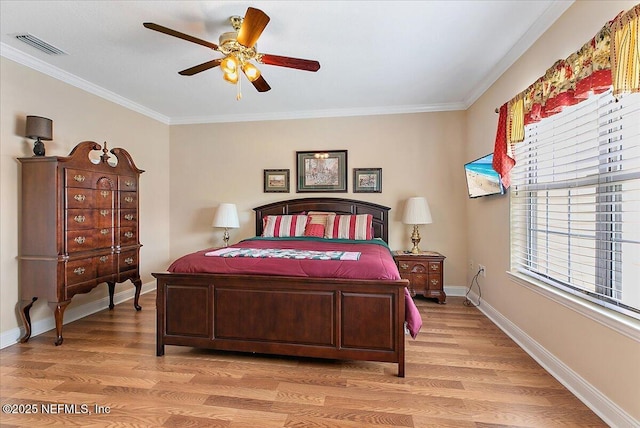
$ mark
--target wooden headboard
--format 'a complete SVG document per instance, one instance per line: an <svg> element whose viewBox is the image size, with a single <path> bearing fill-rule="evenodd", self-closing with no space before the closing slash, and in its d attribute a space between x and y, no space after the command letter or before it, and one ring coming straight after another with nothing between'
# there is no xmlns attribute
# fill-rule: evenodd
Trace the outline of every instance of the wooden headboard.
<svg viewBox="0 0 640 428"><path fill-rule="evenodd" d="M263 229L263 217L269 215L287 215L313 211L321 211L334 212L338 214L371 214L373 218L374 237L380 238L388 243L388 213L391 208L369 202L339 198L319 198L301 198L276 202L254 208L256 215L256 236L261 236Z"/></svg>

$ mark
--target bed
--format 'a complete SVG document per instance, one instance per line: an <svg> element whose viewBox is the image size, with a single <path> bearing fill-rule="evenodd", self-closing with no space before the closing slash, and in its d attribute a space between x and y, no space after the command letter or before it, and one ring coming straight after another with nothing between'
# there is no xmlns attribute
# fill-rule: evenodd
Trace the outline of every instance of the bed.
<svg viewBox="0 0 640 428"><path fill-rule="evenodd" d="M367 202L340 198L301 198L273 203L255 208L256 237L222 249L207 249L183 256L172 263L167 272L153 273L157 283L157 356L165 355L165 344L220 350L343 360L357 360L396 363L398 377L405 376L405 328L415 337L422 323L420 316L407 291L408 281L400 278L388 248L388 207ZM356 242L349 240L300 237L288 236L271 237L267 232L274 218L293 218L315 212L333 213L340 218L370 218L367 240ZM280 262L298 266L298 270L288 267L274 273L264 273L258 265L275 263L272 256L260 256L261 251L286 251L281 249L262 250L274 243L276 248L289 248L290 241L301 241L307 248L291 250L295 254ZM387 269L382 273L363 279L352 268L371 258ZM301 256L299 252L316 253L315 248L326 259L331 251L319 247L335 241L340 241L339 257L346 261L327 260L323 261L312 260L317 254ZM329 278L313 272L312 262L336 267ZM216 263L228 268L210 267L201 263ZM370 256L366 244L374 248L375 255ZM310 241L316 241L319 246L308 247ZM239 268L240 258L247 264Z"/></svg>

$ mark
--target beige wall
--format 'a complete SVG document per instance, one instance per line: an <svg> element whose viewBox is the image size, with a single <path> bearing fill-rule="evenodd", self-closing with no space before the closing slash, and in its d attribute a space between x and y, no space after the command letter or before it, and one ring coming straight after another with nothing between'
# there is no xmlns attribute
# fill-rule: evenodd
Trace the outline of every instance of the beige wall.
<svg viewBox="0 0 640 428"><path fill-rule="evenodd" d="M509 270L509 198L484 198L469 201L467 205L467 228L469 235L468 260L487 265L487 276L482 281L482 296L486 302L542 346L550 353L600 391L610 400L636 419L640 421L640 345L634 340L527 289L511 281L505 272ZM636 2L630 1L578 1L467 111L468 148L467 157L471 159L493 149L497 119L494 109L527 87L539 77L559 58L565 58L594 36L601 27L621 11L630 9Z"/></svg>
<svg viewBox="0 0 640 428"><path fill-rule="evenodd" d="M207 246L220 245L222 232L211 228L215 208L222 202L237 203L241 225L240 229L231 231L232 242L252 236L255 232L253 208L266 203L293 198L320 196L335 196L365 200L391 207L390 216L390 246L394 249L410 249L411 227L400 222L404 201L411 196L426 196L432 212L433 224L421 226L421 248L439 251L447 257L445 264L445 285L465 286L466 243L465 222L466 184L463 170L464 156L464 112L438 113L220 124L171 126L171 256L175 257ZM296 152L311 150L348 150L348 193L296 193ZM352 168L382 168L382 193L352 194ZM263 169L291 169L291 194L263 193Z"/></svg>
<svg viewBox="0 0 640 428"><path fill-rule="evenodd" d="M138 167L145 170L140 182L140 199L141 271L143 283L151 281L150 272L165 269L169 259L169 157L169 126L6 59L2 58L0 64L0 264L0 333L6 334L21 325L16 306L19 298L18 273L18 227L20 217L27 219L19 210L19 189L20 175L17 157L32 156L33 141L23 137L25 115L39 115L53 119L54 141L45 142L47 155L66 156L77 143L87 140L102 142L107 141L109 148L123 147L131 154ZM66 313L74 307L107 296L106 285L101 285L88 294L75 296ZM45 302L37 301L31 312L33 324L52 315ZM132 288L131 282L116 287L116 292Z"/></svg>

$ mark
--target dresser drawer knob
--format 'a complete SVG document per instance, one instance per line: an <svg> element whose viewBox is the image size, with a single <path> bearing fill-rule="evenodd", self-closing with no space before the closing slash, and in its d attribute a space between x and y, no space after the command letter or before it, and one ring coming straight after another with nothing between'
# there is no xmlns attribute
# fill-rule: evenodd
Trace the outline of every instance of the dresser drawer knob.
<svg viewBox="0 0 640 428"><path fill-rule="evenodd" d="M125 237L130 239L130 237L131 239L134 235L135 234L129 231L125 232L124 235Z"/></svg>
<svg viewBox="0 0 640 428"><path fill-rule="evenodd" d="M407 270L409 267L410 266L406 263L402 263L401 262L400 267L403 270Z"/></svg>
<svg viewBox="0 0 640 428"><path fill-rule="evenodd" d="M131 203L135 200L133 199L135 198L128 196L124 198L125 202L130 203Z"/></svg>
<svg viewBox="0 0 640 428"><path fill-rule="evenodd" d="M85 201L86 197L84 194L77 194L73 196L76 201L82 202Z"/></svg>
<svg viewBox="0 0 640 428"><path fill-rule="evenodd" d="M75 181L79 182L80 183L84 182L86 179L86 177L82 175L78 174L73 177Z"/></svg>
<svg viewBox="0 0 640 428"><path fill-rule="evenodd" d="M109 234L110 230L111 229L108 229L104 228L106 229L101 229L100 233L103 235L105 235Z"/></svg>
<svg viewBox="0 0 640 428"><path fill-rule="evenodd" d="M81 215L77 215L74 217L74 221L81 223L85 222L86 219L85 216Z"/></svg>
<svg viewBox="0 0 640 428"><path fill-rule="evenodd" d="M107 256L101 256L99 259L100 262L104 263L110 258Z"/></svg>
<svg viewBox="0 0 640 428"><path fill-rule="evenodd" d="M134 261L135 260L131 257L127 257L124 261L127 265L131 265Z"/></svg>
<svg viewBox="0 0 640 428"><path fill-rule="evenodd" d="M125 181L125 185L128 187L132 187L134 184L134 182L132 181Z"/></svg>
<svg viewBox="0 0 640 428"><path fill-rule="evenodd" d="M79 244L83 244L86 240L86 238L82 236L79 236L75 238L74 241Z"/></svg>
<svg viewBox="0 0 640 428"><path fill-rule="evenodd" d="M130 221L134 219L134 215L132 214L127 214L123 217L127 220Z"/></svg>
<svg viewBox="0 0 640 428"><path fill-rule="evenodd" d="M83 275L85 272L85 268L81 267L75 268L73 272L77 275Z"/></svg>
<svg viewBox="0 0 640 428"><path fill-rule="evenodd" d="M100 194L103 198L107 198L109 196L110 192L111 191L103 190L100 193Z"/></svg>
<svg viewBox="0 0 640 428"><path fill-rule="evenodd" d="M101 216L105 216L106 217L109 213L111 211L104 209L99 211Z"/></svg>

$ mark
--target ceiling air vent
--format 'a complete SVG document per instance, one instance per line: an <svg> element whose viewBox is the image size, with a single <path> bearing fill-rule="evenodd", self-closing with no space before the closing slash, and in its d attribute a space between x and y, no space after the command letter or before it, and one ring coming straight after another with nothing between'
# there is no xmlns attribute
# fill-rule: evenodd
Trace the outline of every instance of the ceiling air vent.
<svg viewBox="0 0 640 428"><path fill-rule="evenodd" d="M67 55L67 53L44 41L30 34L26 33L27 34L20 34L16 36L17 39L45 53L49 55Z"/></svg>

